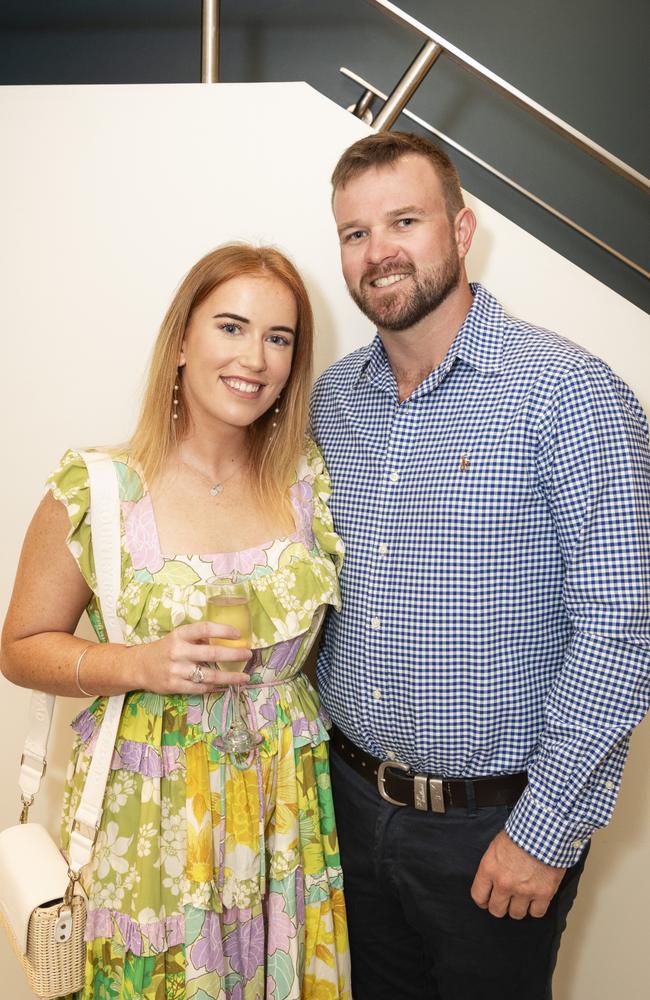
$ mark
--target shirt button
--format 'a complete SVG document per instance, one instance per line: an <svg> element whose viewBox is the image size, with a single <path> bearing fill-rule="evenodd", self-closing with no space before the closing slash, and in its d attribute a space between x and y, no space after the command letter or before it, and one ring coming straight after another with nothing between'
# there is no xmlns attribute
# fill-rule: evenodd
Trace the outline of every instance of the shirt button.
<svg viewBox="0 0 650 1000"><path fill-rule="evenodd" d="M609 780L605 782L605 788L610 791L614 789L615 786L613 781Z"/></svg>
<svg viewBox="0 0 650 1000"><path fill-rule="evenodd" d="M378 547L378 551L380 555L386 555L388 552L388 546L384 543L380 543Z"/></svg>
<svg viewBox="0 0 650 1000"><path fill-rule="evenodd" d="M399 480L399 474L397 471L393 471L392 473L391 471L389 478L392 483L397 483Z"/></svg>
<svg viewBox="0 0 650 1000"><path fill-rule="evenodd" d="M378 689L374 689L372 693L372 696L375 701L377 701L381 700L381 691Z"/></svg>
<svg viewBox="0 0 650 1000"><path fill-rule="evenodd" d="M584 842L580 839L575 839L572 843L572 847L576 849L578 849L582 847Z"/></svg>
<svg viewBox="0 0 650 1000"><path fill-rule="evenodd" d="M374 616L371 620L371 628L374 630L379 630L381 627L381 622L380 618Z"/></svg>
<svg viewBox="0 0 650 1000"><path fill-rule="evenodd" d="M396 754L394 751L390 750L388 751L387 752L387 758L391 760L395 760L396 758Z"/></svg>

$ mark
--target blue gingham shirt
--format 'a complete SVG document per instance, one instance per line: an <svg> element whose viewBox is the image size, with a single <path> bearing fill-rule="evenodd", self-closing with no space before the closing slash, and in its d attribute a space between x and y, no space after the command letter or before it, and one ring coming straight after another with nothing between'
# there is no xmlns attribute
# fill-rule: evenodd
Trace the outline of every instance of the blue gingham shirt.
<svg viewBox="0 0 650 1000"><path fill-rule="evenodd" d="M402 402L380 338L334 365L318 379L313 396L312 429L333 480L332 513L347 550L342 575L343 611L329 614L318 664L319 692L334 721L355 743L378 758L394 757L416 770L446 776L481 776L528 770L529 784L506 822L511 839L539 859L560 867L577 862L593 830L610 819L632 730L647 711L650 656L650 469L646 419L633 393L601 360L553 333L509 317L483 286L473 284L474 303L444 361Z"/></svg>

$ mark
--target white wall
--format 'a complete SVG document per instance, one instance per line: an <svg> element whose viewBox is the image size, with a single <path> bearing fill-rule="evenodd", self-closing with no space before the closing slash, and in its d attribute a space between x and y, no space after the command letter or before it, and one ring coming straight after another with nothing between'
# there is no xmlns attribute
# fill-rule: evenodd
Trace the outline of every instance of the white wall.
<svg viewBox="0 0 650 1000"><path fill-rule="evenodd" d="M67 446L112 442L126 437L134 421L147 355L173 289L189 266L210 248L231 238L273 243L290 253L307 280L318 322L317 369L366 341L373 331L349 300L339 273L337 244L329 210L329 174L341 150L369 130L304 84L205 85L5 88L0 93L0 133L4 139L0 175L1 222L0 245L5 362L0 417L4 448L2 549L5 571L0 581L0 614L7 606L21 540L47 474ZM643 763L650 755L650 730L647 725L637 733L614 823L597 837L562 950L556 982L556 1000L604 1000L615 994L630 1000L640 999L645 975L644 901L650 890L646 861L650 837L650 803ZM470 265L471 277L484 281L512 312L560 331L602 355L633 385L646 404L650 399L650 329L643 313L472 198L480 226ZM28 694L0 680L4 718L0 739L4 778L0 792L0 828L15 822L19 804L15 783ZM58 707L48 779L33 814L54 832L69 741L66 724L80 703L64 699ZM21 1000L29 996L4 940L0 942L0 968L6 969L5 996Z"/></svg>

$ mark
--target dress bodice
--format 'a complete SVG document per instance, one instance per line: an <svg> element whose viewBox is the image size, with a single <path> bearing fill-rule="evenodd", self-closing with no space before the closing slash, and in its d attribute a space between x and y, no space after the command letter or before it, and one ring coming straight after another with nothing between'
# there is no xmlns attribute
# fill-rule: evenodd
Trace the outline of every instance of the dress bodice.
<svg viewBox="0 0 650 1000"><path fill-rule="evenodd" d="M297 678L315 638L327 605L339 607L338 569L344 545L334 532L328 506L329 481L316 446L308 440L289 491L296 527L290 535L235 552L200 554L162 554L150 490L142 472L127 453L115 453L113 458L118 478L121 515L121 590L116 607L129 645L154 641L180 625L201 620L205 613L207 586L222 581L248 581L250 597L253 655L246 669L251 676L248 698L256 725L265 737L265 747L272 753L278 712L288 710L297 740L317 742L323 739L322 716L315 693L304 676L280 699L280 686ZM49 488L66 507L71 524L68 546L93 593L87 611L99 639L105 639L101 610L93 591L96 585L90 533L91 501L86 466L79 452L69 450L48 481ZM187 721L205 731L218 731L223 692L205 698L178 696L164 700L188 702ZM162 697L135 691L128 696L136 733L141 730L140 712L158 714L163 710ZM103 714L102 698L77 720L84 731ZM126 719L121 736L128 739Z"/></svg>

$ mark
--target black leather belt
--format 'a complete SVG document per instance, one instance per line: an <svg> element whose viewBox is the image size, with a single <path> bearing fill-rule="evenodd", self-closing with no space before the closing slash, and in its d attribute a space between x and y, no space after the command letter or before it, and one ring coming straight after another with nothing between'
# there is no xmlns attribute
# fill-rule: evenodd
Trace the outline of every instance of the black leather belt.
<svg viewBox="0 0 650 1000"><path fill-rule="evenodd" d="M333 724L330 733L330 743L347 764L377 787L382 798L392 804L443 813L449 807L480 807L502 805L514 805L528 783L526 771L487 777L473 777L466 779L448 779L433 775L412 773L408 765L393 759L380 761L359 748Z"/></svg>

